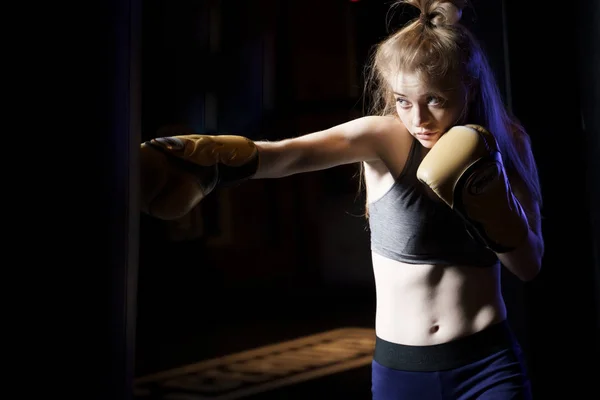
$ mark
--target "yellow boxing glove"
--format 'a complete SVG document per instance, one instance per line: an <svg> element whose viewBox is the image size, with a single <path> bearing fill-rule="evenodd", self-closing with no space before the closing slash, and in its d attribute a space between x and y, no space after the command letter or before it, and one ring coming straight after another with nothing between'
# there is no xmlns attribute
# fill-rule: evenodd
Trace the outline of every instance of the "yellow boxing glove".
<svg viewBox="0 0 600 400"><path fill-rule="evenodd" d="M251 178L257 172L259 159L257 148L253 141L242 136L226 135L217 136L209 135L183 135L158 138L141 144L140 152L141 170L141 210L154 217L165 220L171 220L179 218L191 211L198 203L219 185L232 185Z"/></svg>
<svg viewBox="0 0 600 400"><path fill-rule="evenodd" d="M453 127L441 137L424 158L417 171L417 178L426 185L463 218L470 234L487 247L497 253L512 251L526 239L529 230L527 218L517 198L513 195L496 141L492 134L480 126L474 125Z"/></svg>

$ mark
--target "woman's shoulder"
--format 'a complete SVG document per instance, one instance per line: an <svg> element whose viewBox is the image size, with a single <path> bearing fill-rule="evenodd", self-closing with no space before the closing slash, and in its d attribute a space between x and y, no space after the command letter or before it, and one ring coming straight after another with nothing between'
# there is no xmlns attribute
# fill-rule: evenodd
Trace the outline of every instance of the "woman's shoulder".
<svg viewBox="0 0 600 400"><path fill-rule="evenodd" d="M362 117L363 121L371 126L374 130L382 132L389 132L404 131L408 132L406 128L399 118L395 116L391 115L367 115L369 116Z"/></svg>
<svg viewBox="0 0 600 400"><path fill-rule="evenodd" d="M367 136L385 148L390 146L395 147L399 144L404 143L410 136L410 134L399 118L393 116L371 115L361 117L351 122L354 130Z"/></svg>
<svg viewBox="0 0 600 400"><path fill-rule="evenodd" d="M369 116L365 118L370 125L369 131L376 138L379 157L377 161L367 164L373 169L378 170L380 175L384 172L389 174L393 177L397 177L402 172L407 161L413 144L414 139L405 126L398 117L392 116Z"/></svg>
<svg viewBox="0 0 600 400"><path fill-rule="evenodd" d="M367 115L349 121L330 129L330 131L341 132L347 138L357 142L370 143L379 149L391 146L395 147L400 143L405 143L410 134L402 122L398 118L393 116Z"/></svg>

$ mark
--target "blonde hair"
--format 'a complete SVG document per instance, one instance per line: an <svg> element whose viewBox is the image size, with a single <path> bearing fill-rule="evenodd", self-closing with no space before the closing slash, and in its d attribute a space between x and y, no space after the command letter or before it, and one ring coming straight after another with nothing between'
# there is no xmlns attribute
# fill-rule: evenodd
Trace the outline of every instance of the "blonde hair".
<svg viewBox="0 0 600 400"><path fill-rule="evenodd" d="M435 81L449 77L458 77L470 95L466 110L457 124L478 124L487 128L496 138L510 179L517 179L525 188L531 197L541 205L542 201L541 191L536 164L531 153L530 139L524 128L507 111L500 93L493 73L482 48L477 40L460 21L462 11L467 4L466 0L399 0L393 6L407 5L415 7L420 11L420 15L381 42L377 44L366 67L365 93L369 96L369 113L376 115L396 115L395 98L389 83L389 78L400 71L408 71L418 74L428 81ZM361 184L364 175L361 163Z"/></svg>

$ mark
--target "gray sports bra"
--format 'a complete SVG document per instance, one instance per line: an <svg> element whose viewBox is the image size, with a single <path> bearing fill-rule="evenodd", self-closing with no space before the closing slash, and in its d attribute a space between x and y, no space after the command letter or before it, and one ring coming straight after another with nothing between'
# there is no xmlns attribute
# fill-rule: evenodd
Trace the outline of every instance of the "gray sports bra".
<svg viewBox="0 0 600 400"><path fill-rule="evenodd" d="M463 222L457 214L441 201L435 200L428 194L427 189L416 177L416 172L421 161L421 144L414 140L404 169L393 185L383 197L369 204L369 223L371 234L371 248L374 252L391 259L407 263L419 264L463 265L484 267L496 265L498 261L496 254L473 239L467 231Z"/></svg>

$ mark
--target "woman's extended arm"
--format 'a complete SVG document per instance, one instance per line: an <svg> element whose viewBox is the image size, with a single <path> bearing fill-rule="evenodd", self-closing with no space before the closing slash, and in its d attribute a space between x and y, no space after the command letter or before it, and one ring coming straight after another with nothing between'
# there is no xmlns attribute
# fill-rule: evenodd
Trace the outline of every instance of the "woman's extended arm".
<svg viewBox="0 0 600 400"><path fill-rule="evenodd" d="M351 163L381 159L385 148L393 138L389 133L395 129L399 129L400 122L390 117L369 116L356 119L325 130L275 142L255 142L259 152L259 168L251 179L278 178L300 173L320 170Z"/></svg>
<svg viewBox="0 0 600 400"><path fill-rule="evenodd" d="M395 148L392 142L398 141L396 131L402 127L401 123L394 118L372 116L361 118L318 132L276 142L254 142L246 137L231 135L187 135L157 138L141 144L140 152L141 172L141 207L143 211L158 218L168 220L178 218L188 212L217 187L234 184L250 179L283 177L299 173L320 170L340 165L389 157L389 150Z"/></svg>

